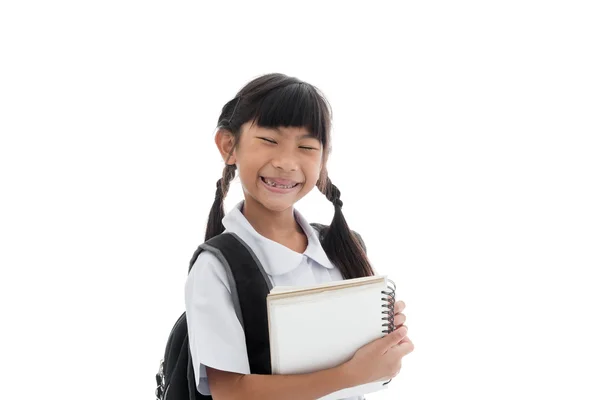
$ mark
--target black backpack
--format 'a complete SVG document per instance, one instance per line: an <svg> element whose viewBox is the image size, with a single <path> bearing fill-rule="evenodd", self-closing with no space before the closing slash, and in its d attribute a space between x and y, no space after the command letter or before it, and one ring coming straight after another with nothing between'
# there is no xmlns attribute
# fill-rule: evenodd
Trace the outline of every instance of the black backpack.
<svg viewBox="0 0 600 400"><path fill-rule="evenodd" d="M251 374L271 374L270 350L266 302L265 300L272 287L271 283L261 264L251 249L236 234L228 232L217 235L199 246L190 261L188 274L202 251L210 251L220 260L225 267L229 280L235 311L244 328ZM155 392L157 400L191 400L212 399L212 397L200 394L196 388L192 359L190 354L186 316L185 311L178 319L174 325L168 339L164 356L160 363L159 371L156 375L157 387ZM322 241L328 227L317 223L310 224L317 230ZM367 250L361 237L353 231L365 251Z"/></svg>

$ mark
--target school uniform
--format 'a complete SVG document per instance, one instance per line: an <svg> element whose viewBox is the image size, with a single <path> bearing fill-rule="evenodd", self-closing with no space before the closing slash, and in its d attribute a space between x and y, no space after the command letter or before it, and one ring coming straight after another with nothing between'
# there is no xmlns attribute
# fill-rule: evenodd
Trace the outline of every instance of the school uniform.
<svg viewBox="0 0 600 400"><path fill-rule="evenodd" d="M190 349L198 391L205 396L210 394L206 371L206 366L221 370L243 374L250 374L244 331L241 323L234 309L229 282L223 265L211 252L202 252L198 257L185 283L185 301ZM308 246L302 255L259 234L250 224L241 211L243 201L235 206L222 220L226 232L231 232L237 235L252 249L265 271L273 286L283 285L288 286L310 285L342 280L343 276L338 268L331 263L320 243L317 232L298 211L294 210L295 219L304 231L308 239ZM364 400L363 396L349 398L348 400Z"/></svg>

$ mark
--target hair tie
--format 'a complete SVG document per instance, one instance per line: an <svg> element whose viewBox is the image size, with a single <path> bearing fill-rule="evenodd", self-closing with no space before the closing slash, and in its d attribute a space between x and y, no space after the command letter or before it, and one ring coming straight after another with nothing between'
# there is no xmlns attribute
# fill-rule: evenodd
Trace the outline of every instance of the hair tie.
<svg viewBox="0 0 600 400"><path fill-rule="evenodd" d="M338 198L334 198L332 202L333 203L335 207L339 207L341 209L343 205L343 202Z"/></svg>

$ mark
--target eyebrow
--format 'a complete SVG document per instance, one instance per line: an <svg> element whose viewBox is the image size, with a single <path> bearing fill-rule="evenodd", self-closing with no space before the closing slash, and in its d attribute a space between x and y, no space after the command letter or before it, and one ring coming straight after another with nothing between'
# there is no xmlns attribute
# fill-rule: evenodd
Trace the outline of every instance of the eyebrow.
<svg viewBox="0 0 600 400"><path fill-rule="evenodd" d="M315 135L308 133L298 138L297 140L299 140L307 138L311 138L318 139ZM283 133L278 127L274 127L269 129L272 129L280 135L284 134Z"/></svg>

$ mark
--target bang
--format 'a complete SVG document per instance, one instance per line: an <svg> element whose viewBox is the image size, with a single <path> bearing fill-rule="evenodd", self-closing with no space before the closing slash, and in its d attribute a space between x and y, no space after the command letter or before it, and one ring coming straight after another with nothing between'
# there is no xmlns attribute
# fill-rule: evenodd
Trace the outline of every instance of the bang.
<svg viewBox="0 0 600 400"><path fill-rule="evenodd" d="M330 108L325 99L317 91L315 87L302 83L296 83L275 89L266 94L249 116L248 120L254 120L258 126L272 128L281 127L305 127L310 134L326 145L327 133L329 129L331 115Z"/></svg>

